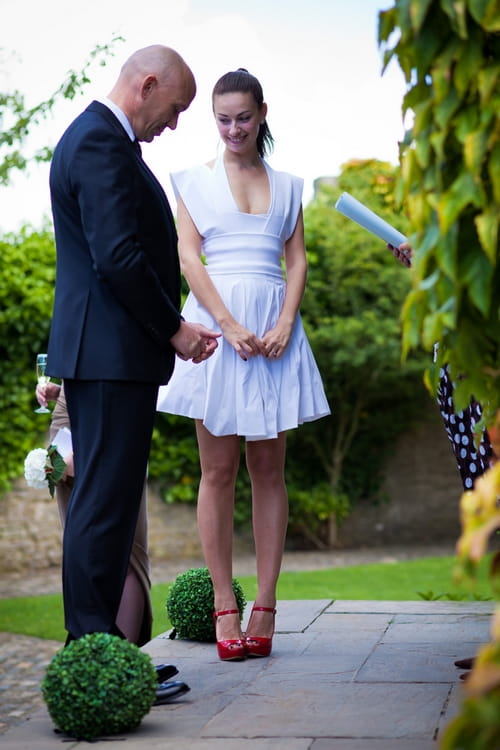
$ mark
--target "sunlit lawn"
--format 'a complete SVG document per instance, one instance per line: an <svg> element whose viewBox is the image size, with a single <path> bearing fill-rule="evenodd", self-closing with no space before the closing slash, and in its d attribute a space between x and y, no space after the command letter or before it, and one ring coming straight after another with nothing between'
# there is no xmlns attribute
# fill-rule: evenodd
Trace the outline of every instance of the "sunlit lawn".
<svg viewBox="0 0 500 750"><path fill-rule="evenodd" d="M453 557L434 557L404 562L369 564L304 572L289 572L281 574L278 590L278 599L287 600L327 599L368 600L418 600L423 598L466 599L480 599L493 598L487 575L488 559L483 560L475 584L459 584L453 580L453 570L457 559ZM61 594L48 595L0 600L0 632L10 632L63 641L65 637ZM154 617L154 636L170 628L165 606L169 588L169 583L152 586L152 597ZM256 589L256 576L237 577L249 601L254 600Z"/></svg>

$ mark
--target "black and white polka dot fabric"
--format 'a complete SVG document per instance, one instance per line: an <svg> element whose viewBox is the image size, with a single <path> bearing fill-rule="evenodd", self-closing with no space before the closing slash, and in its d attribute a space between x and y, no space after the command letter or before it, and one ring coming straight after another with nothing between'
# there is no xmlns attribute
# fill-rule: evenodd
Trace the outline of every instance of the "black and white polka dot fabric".
<svg viewBox="0 0 500 750"><path fill-rule="evenodd" d="M482 415L482 410L479 403L472 399L468 408L455 414L454 410L453 393L454 388L448 370L446 366L440 370L440 381L437 395L437 399L445 428L455 456L462 481L465 490L472 489L475 479L483 474L489 467L493 452L487 432L484 429L478 446L475 441L474 430Z"/></svg>

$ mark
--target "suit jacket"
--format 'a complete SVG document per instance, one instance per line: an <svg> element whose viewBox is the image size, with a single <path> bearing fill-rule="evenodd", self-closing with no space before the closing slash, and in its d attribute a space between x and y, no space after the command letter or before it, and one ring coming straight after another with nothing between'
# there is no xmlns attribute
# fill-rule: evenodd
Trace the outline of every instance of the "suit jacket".
<svg viewBox="0 0 500 750"><path fill-rule="evenodd" d="M169 340L180 326L180 275L175 224L165 193L116 117L104 104L94 101L67 129L55 149L50 172L50 185L57 254L56 288L48 352L48 373L56 377L86 380L122 380L166 383L173 369L175 354Z"/></svg>

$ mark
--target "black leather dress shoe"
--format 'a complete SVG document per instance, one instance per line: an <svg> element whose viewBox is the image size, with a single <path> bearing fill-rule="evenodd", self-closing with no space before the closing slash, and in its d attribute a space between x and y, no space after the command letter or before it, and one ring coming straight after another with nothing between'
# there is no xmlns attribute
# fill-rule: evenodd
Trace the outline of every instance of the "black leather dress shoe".
<svg viewBox="0 0 500 750"><path fill-rule="evenodd" d="M472 669L474 664L474 657L469 657L471 658L466 658L457 660L453 663L459 668L464 669Z"/></svg>
<svg viewBox="0 0 500 750"><path fill-rule="evenodd" d="M173 665L160 664L155 666L158 682L161 683L178 674L178 669Z"/></svg>
<svg viewBox="0 0 500 750"><path fill-rule="evenodd" d="M189 691L190 687L186 683L177 681L168 681L160 684L156 690L156 698L153 705L155 706L167 703L185 693Z"/></svg>

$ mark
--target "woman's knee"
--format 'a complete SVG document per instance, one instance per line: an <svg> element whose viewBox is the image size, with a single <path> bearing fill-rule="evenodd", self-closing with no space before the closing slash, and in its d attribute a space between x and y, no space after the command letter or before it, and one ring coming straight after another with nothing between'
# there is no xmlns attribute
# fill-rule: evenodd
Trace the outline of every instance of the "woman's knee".
<svg viewBox="0 0 500 750"><path fill-rule="evenodd" d="M265 441L269 445L248 446L246 453L246 464L250 477L255 480L266 479L268 482L277 483L284 481L284 473L285 455L283 447L278 442Z"/></svg>
<svg viewBox="0 0 500 750"><path fill-rule="evenodd" d="M213 462L204 464L201 473L201 479L203 483L222 488L227 488L235 485L238 468L238 464L235 465L234 462L226 461L228 462Z"/></svg>

